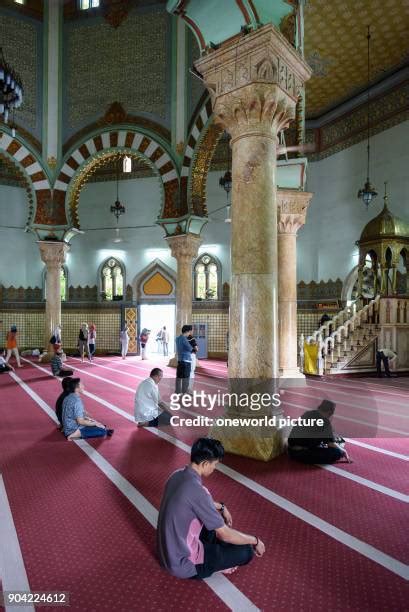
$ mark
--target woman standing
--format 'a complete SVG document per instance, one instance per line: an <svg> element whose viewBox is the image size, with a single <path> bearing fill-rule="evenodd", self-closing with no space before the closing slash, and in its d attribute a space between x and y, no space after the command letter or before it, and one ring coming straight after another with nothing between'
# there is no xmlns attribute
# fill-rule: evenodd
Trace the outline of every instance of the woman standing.
<svg viewBox="0 0 409 612"><path fill-rule="evenodd" d="M96 328L95 324L91 323L90 323L89 327L88 340L88 352L90 361L92 361L92 359L95 353L96 345Z"/></svg>
<svg viewBox="0 0 409 612"><path fill-rule="evenodd" d="M120 333L121 353L122 359L125 359L128 351L129 342L129 338L127 326L125 325L123 329Z"/></svg>
<svg viewBox="0 0 409 612"><path fill-rule="evenodd" d="M147 358L147 348L146 346L149 340L150 330L143 328L143 329L140 335L141 355L142 360L146 360Z"/></svg>
<svg viewBox="0 0 409 612"><path fill-rule="evenodd" d="M7 333L6 340L6 345L7 353L5 362L8 363L12 354L14 354L19 368L22 367L20 360L20 357L18 349L17 340L17 329L16 325L12 325L9 332Z"/></svg>
<svg viewBox="0 0 409 612"><path fill-rule="evenodd" d="M88 337L88 327L87 323L82 323L79 333L78 342L78 347L80 354L82 363L84 360L85 350L87 353L89 359Z"/></svg>

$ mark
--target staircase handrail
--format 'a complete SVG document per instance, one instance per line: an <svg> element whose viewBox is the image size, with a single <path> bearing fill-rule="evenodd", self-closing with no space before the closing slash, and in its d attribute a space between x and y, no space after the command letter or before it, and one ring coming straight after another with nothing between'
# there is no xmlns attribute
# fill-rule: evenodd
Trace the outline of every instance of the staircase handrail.
<svg viewBox="0 0 409 612"><path fill-rule="evenodd" d="M345 340L355 329L361 325L362 319L364 314L372 315L380 300L379 293L374 299L357 311L355 302L351 307L346 308L335 316L332 320L327 322L311 335L306 338L306 343L318 343L319 348L318 355L318 360L317 364L318 374L322 374L324 367L323 363L330 352L330 349L334 350L336 342L342 343L342 332ZM334 325L336 321L342 323L329 334L329 326ZM352 316L346 320L341 321L344 317L350 308L352 312ZM303 368L303 350L301 356L301 365ZM328 334L324 333L328 330Z"/></svg>

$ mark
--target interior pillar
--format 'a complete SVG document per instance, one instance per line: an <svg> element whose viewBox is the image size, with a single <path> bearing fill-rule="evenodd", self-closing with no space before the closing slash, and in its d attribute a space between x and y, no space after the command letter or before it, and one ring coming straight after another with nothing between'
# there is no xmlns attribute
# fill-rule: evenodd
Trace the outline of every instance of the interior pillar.
<svg viewBox="0 0 409 612"><path fill-rule="evenodd" d="M310 76L310 70L300 56L272 25L267 25L252 33L235 38L196 62L195 66L203 76L212 98L213 108L218 120L231 135L232 161L231 252L231 269L229 348L229 376L231 389L247 393L274 388L279 372L278 349L278 308L276 154L278 133L294 119L296 102L303 84ZM281 440L276 427L259 429L222 429L216 433L228 451L262 459L269 459L281 452ZM271 406L257 413L269 416L277 412ZM233 411L244 412L237 405Z"/></svg>

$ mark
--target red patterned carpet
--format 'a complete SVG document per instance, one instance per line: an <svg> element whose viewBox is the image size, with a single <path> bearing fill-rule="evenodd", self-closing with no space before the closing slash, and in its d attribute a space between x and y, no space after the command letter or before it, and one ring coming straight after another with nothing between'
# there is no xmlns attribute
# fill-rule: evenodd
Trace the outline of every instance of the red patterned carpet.
<svg viewBox="0 0 409 612"><path fill-rule="evenodd" d="M355 462L326 468L296 465L283 456L267 464L229 455L207 484L215 499L223 499L231 510L236 528L259 535L266 543L267 553L230 577L217 576L206 582L181 581L168 576L159 566L155 557L155 523L164 483L171 472L187 463L189 443L205 429L170 428L164 431L137 429L133 421L133 399L136 386L157 362L112 357L98 358L91 364L69 359L86 386L85 402L89 413L116 429L112 439L70 443L57 431L52 412L61 384L49 375L49 367L27 362L14 376L0 375L0 471L29 587L33 591L69 591L72 611L206 610L339 611L409 611L409 543L408 534L409 468L409 379L374 380L308 381L305 387L286 389L282 396L285 415L297 416L326 397L336 401L335 429L349 438L348 448ZM195 388L211 393L228 388L226 368L223 362L205 361L197 372ZM5 590L22 583L22 570L16 570L13 549L0 557L0 580ZM162 365L168 378L160 384L164 399L173 392L175 371ZM11 533L2 508L5 499L0 496L0 538Z"/></svg>

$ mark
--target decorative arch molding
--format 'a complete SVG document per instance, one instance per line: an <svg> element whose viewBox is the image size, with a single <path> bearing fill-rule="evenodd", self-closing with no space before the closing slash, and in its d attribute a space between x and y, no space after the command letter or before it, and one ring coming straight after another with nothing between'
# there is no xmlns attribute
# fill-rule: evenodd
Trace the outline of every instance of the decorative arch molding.
<svg viewBox="0 0 409 612"><path fill-rule="evenodd" d="M52 223L57 224L58 220L53 218L52 213L46 206L51 197L51 185L40 156L20 137L13 137L6 131L0 132L0 151L6 159L13 163L16 170L23 180L28 197L29 203L29 207L27 219L27 225L34 223ZM44 219L40 221L37 219Z"/></svg>
<svg viewBox="0 0 409 612"><path fill-rule="evenodd" d="M54 197L64 209L70 211L73 224L78 228L78 217L75 213L75 201L76 193L73 189L74 182L81 184L81 189L85 181L81 181L81 177L99 160L104 153L126 153L136 155L145 159L154 169L160 178L163 185L164 195L161 214L161 218L173 218L181 215L178 206L179 182L179 175L177 165L171 154L171 150L154 136L141 129L127 126L105 129L89 137L70 151L66 156L54 186Z"/></svg>
<svg viewBox="0 0 409 612"><path fill-rule="evenodd" d="M153 301L161 302L162 301L175 301L176 295L176 274L174 270L168 266L158 258L157 258L135 276L132 282L132 287L134 299L140 303L145 301L152 301L152 297L145 294L143 290L143 286L158 273L167 281L169 282L172 288L171 292L163 295L156 295Z"/></svg>

